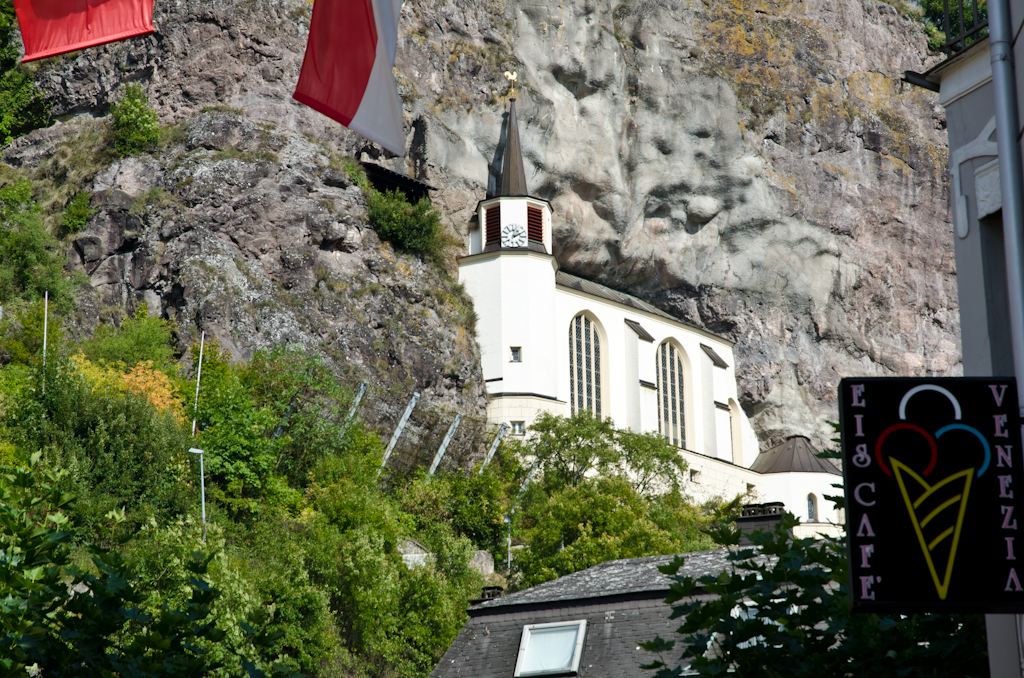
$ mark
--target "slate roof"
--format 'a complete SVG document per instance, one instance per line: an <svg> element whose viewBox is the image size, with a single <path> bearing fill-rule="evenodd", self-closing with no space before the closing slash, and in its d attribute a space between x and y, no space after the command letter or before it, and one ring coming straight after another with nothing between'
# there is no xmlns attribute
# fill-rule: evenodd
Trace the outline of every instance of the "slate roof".
<svg viewBox="0 0 1024 678"><path fill-rule="evenodd" d="M696 329L700 329L636 297L613 289L595 282L561 271L556 271L556 284L599 297L617 303L654 314L661 317ZM719 336L702 329L702 331L712 336Z"/></svg>
<svg viewBox="0 0 1024 678"><path fill-rule="evenodd" d="M813 447L808 439L801 436L794 436L777 446L760 453L749 470L764 474L774 473L797 472L827 473L841 476L841 472L830 460L817 457L818 451Z"/></svg>
<svg viewBox="0 0 1024 678"><path fill-rule="evenodd" d="M674 556L668 555L610 561L510 595L481 603L471 608L469 620L432 672L431 678L511 678L514 672L524 625L586 619L587 628L578 676L582 678L649 678L652 673L639 668L658 657L641 649L639 644L656 636L671 640L680 621L668 618L672 610L664 601L671 581L656 568L673 560ZM686 562L679 573L690 576L716 575L728 566L727 549L682 554ZM706 593L696 598L709 598Z"/></svg>
<svg viewBox="0 0 1024 678"><path fill-rule="evenodd" d="M495 609L519 605L555 604L563 601L577 601L630 594L668 591L671 581L656 568L672 561L675 555L667 555L609 561L590 568L561 577L521 591L479 604L470 610L471 615L478 616ZM686 562L679 574L695 578L707 574L717 574L728 566L727 549L682 554Z"/></svg>
<svg viewBox="0 0 1024 678"><path fill-rule="evenodd" d="M507 120L505 148L503 154L503 161L501 181L497 196L529 196L527 187L521 149L515 105L515 99L512 98Z"/></svg>

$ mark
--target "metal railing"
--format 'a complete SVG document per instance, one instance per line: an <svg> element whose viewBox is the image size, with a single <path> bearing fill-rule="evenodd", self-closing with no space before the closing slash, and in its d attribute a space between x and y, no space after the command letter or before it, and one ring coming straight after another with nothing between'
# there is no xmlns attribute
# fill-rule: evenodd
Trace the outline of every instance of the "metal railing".
<svg viewBox="0 0 1024 678"><path fill-rule="evenodd" d="M988 25L987 2L983 0L944 0L944 24L946 40L944 50L951 55L957 53L976 43L988 35Z"/></svg>

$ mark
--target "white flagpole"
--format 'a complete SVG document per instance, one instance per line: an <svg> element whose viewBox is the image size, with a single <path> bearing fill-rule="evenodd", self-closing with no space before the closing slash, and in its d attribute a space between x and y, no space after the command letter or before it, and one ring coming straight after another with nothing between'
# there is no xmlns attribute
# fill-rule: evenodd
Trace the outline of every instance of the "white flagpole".
<svg viewBox="0 0 1024 678"><path fill-rule="evenodd" d="M48 290L46 290L44 296L44 322L43 345L43 358L42 363L43 367L42 386L42 391L45 395L45 373L47 346L48 324Z"/></svg>
<svg viewBox="0 0 1024 678"><path fill-rule="evenodd" d="M192 436L195 437L197 423L198 399L200 386L202 363L205 338L205 330L201 336L201 344L197 374L197 380L194 409L194 416L192 426Z"/></svg>

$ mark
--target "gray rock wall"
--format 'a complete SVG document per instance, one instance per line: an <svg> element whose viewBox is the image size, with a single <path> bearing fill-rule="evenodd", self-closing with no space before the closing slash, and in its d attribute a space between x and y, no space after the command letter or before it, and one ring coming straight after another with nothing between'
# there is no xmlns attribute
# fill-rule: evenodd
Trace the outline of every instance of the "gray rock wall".
<svg viewBox="0 0 1024 678"><path fill-rule="evenodd" d="M407 0L403 8L397 74L408 117L408 157L388 160L371 144L289 99L302 59L310 5L303 0L181 0L157 5L158 34L85 52L41 66L37 79L55 102L56 115L105 115L110 100L126 80L141 81L166 122L186 119L208 106L231 106L252 124L271 123L288 139L283 163L212 161L193 171L167 165L142 172L126 160L97 177L96 189L138 193L146 183L136 177L163 176L164 186L195 180L175 196L208 205L201 229L181 237L180 254L166 254L169 266L189 271L187 251L221 251L226 278L257 287L233 261L258 262L286 285L310 287L308 268L265 244L311 237L282 225L293 211L284 198L312 186L340 200L344 190L322 188L300 138L323 150L381 159L440 188L434 197L454 232L466 238L474 208L499 169L506 68L520 76L519 118L530 187L555 206L555 251L564 269L643 296L695 324L736 339L742 402L766 446L792 433L827 441L838 379L853 374L959 374L958 317L947 198L944 118L933 94L899 83L901 71L926 69L926 38L914 22L875 0L616 2L594 0L554 3ZM310 217L301 228L321 234L343 269L352 225L365 243L359 224L321 224ZM212 286L197 281L165 295L188 308L216 305ZM98 291L113 300L124 272L116 261L90 271ZM267 208L248 193L269 182L280 187L281 207ZM333 312L326 310L304 332L334 337ZM240 346L261 328L234 324ZM218 176L217 189L203 186Z"/></svg>

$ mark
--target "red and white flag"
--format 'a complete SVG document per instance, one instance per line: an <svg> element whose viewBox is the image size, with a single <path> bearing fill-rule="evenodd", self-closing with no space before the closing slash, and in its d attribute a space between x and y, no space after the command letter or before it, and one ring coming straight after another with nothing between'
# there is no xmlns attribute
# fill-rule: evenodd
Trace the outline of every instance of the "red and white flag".
<svg viewBox="0 0 1024 678"><path fill-rule="evenodd" d="M26 53L23 61L30 61L153 32L153 0L13 0Z"/></svg>
<svg viewBox="0 0 1024 678"><path fill-rule="evenodd" d="M358 132L392 152L401 155L405 155L404 116L393 73L397 44L397 32L402 0L315 0L306 51L298 83L293 97L298 101Z"/></svg>

